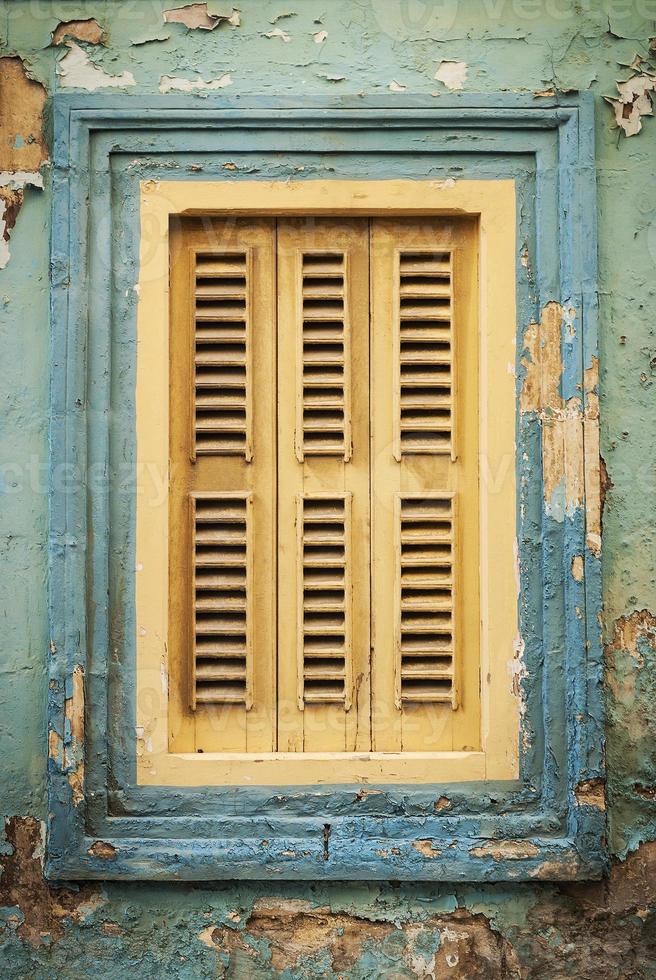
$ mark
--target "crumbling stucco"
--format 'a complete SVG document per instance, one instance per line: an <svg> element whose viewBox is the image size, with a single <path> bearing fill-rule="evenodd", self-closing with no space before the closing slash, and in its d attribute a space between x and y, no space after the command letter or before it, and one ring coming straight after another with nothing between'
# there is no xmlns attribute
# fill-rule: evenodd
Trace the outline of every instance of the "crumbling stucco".
<svg viewBox="0 0 656 980"><path fill-rule="evenodd" d="M652 708L656 700L656 616L645 608L621 617L615 622L605 650L609 740L608 748L609 776L609 807L615 818L611 824L614 848L623 855L643 841L651 839L656 813L656 795L651 792L656 786L656 716Z"/></svg>
<svg viewBox="0 0 656 980"><path fill-rule="evenodd" d="M48 158L44 129L44 110L46 95L44 87L38 82L30 78L21 59L17 57L0 58L0 270L8 265L10 257L10 232L16 224L24 199L24 187L29 186L43 187L43 180L41 169Z"/></svg>
<svg viewBox="0 0 656 980"><path fill-rule="evenodd" d="M42 863L44 836L44 827L34 818L8 818L5 827L6 845L0 852L0 967L3 961L3 932L8 932L32 947L46 947L61 940L70 924L83 922L102 902L97 889L90 886L68 888L51 888L44 880Z"/></svg>
<svg viewBox="0 0 656 980"><path fill-rule="evenodd" d="M311 964L325 964L327 976L346 976L361 975L357 967L364 961L372 964L389 962L394 976L477 978L494 976L521 977L519 965L510 945L493 931L485 918L458 911L443 917L432 916L419 924L404 924L399 928L390 922L378 921L347 914L335 914L327 907L313 908L307 904L281 900L273 903L256 902L251 914L239 928L224 926L211 932L211 941L218 950L227 951L236 959L241 953L246 970L249 959L254 970L258 961L257 944L262 943L273 975L289 971L298 975L317 975Z"/></svg>
<svg viewBox="0 0 656 980"><path fill-rule="evenodd" d="M19 172L37 174L48 158L44 127L44 111L46 92L42 84L29 77L22 60L18 57L2 57L0 61L0 173L14 174Z"/></svg>
<svg viewBox="0 0 656 980"><path fill-rule="evenodd" d="M190 885L146 886L115 884L55 887L44 882L41 869L42 829L34 819L13 819L6 825L6 842L0 855L0 959L7 975L72 978L88 972L99 976L267 978L423 978L473 980L577 980L586 976L651 980L656 944L656 843L645 844L623 862L614 863L607 882L552 885L523 885L498 891L493 887L393 885L359 883L305 886L226 882L196 887Z"/></svg>

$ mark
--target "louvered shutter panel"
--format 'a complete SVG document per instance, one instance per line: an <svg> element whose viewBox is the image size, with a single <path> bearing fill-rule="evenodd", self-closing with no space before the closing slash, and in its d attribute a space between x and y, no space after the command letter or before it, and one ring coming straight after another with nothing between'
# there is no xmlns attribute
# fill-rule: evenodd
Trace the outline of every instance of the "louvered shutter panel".
<svg viewBox="0 0 656 980"><path fill-rule="evenodd" d="M456 518L453 494L437 494L427 492L413 495L398 494L395 499L397 538L397 579L395 605L398 611L397 640L400 660L395 701L398 708L403 701L430 702L447 702L455 706L454 668L455 628L454 570L457 563L455 547Z"/></svg>
<svg viewBox="0 0 656 980"><path fill-rule="evenodd" d="M347 711L351 707L352 691L352 596L351 577L352 559L351 536L351 514L352 494L337 495L298 495L297 504L299 631L298 688L299 708L310 702L342 704Z"/></svg>
<svg viewBox="0 0 656 980"><path fill-rule="evenodd" d="M450 251L432 252L403 249L398 251L398 331L396 342L398 357L398 387L399 403L397 419L396 459L406 454L454 453L453 415L454 411L454 384L453 365L454 343L452 327L452 256Z"/></svg>
<svg viewBox="0 0 656 980"><path fill-rule="evenodd" d="M345 286L348 275L348 254L343 251L321 252L303 250L300 259L301 317L299 345L301 383L296 394L298 407L296 426L297 456L301 462L308 455L342 456L347 461L351 452L351 369L349 309L349 294Z"/></svg>
<svg viewBox="0 0 656 980"><path fill-rule="evenodd" d="M252 422L251 317L250 304L251 252L241 251L195 252L194 298L195 302L195 326L194 431L193 444L194 454L220 455L237 454L250 461L252 453Z"/></svg>
<svg viewBox="0 0 656 980"><path fill-rule="evenodd" d="M220 495L210 494L191 494L191 510L193 549L192 598L193 606L193 705L243 703L248 710L252 706L253 634L253 597L252 494L225 493Z"/></svg>
<svg viewBox="0 0 656 980"><path fill-rule="evenodd" d="M320 218L264 220L185 219L172 227L171 299L169 621L171 750L213 752L418 752L477 746L480 742L479 645L479 584L477 231L475 221L425 217L421 220Z"/></svg>
<svg viewBox="0 0 656 980"><path fill-rule="evenodd" d="M275 576L275 227L273 221L206 219L184 219L171 231L170 429L169 650L171 673L172 750L229 752L275 750L275 597L271 591Z"/></svg>
<svg viewBox="0 0 656 980"><path fill-rule="evenodd" d="M367 381L369 334L368 303L368 226L362 221L314 218L278 221L279 488L279 631L278 635L279 748L283 751L351 751L369 748L369 389Z"/></svg>
<svg viewBox="0 0 656 980"><path fill-rule="evenodd" d="M372 417L372 483L373 733L373 749L381 751L451 750L454 744L475 746L480 738L479 690L478 393L478 352L476 223L428 216L421 220L381 218L372 221L372 354L371 361ZM460 710L463 689L467 691L467 711Z"/></svg>

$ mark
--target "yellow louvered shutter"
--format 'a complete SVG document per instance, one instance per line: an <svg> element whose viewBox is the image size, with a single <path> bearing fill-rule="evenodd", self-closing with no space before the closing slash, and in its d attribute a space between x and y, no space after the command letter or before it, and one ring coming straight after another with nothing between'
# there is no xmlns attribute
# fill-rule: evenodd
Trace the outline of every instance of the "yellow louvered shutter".
<svg viewBox="0 0 656 980"><path fill-rule="evenodd" d="M479 624L479 412L478 405L477 228L475 220L440 218L304 218L262 220L193 218L171 228L170 565L169 626L173 750L233 753L342 753L462 750L480 745Z"/></svg>
<svg viewBox="0 0 656 980"><path fill-rule="evenodd" d="M476 222L427 217L420 219L375 219L372 223L371 262L372 290L372 468L373 748L379 751L451 750L478 746L480 723L479 685L478 398L477 233Z"/></svg>
<svg viewBox="0 0 656 980"><path fill-rule="evenodd" d="M369 707L369 383L368 225L363 221L312 218L278 221L278 509L279 617L278 647L279 749L283 751L352 751L370 748Z"/></svg>
<svg viewBox="0 0 656 980"><path fill-rule="evenodd" d="M275 358L275 224L271 221L205 219L190 219L171 229L170 551L169 654L175 680L172 691L172 750L238 752L275 750L275 597L271 592L275 575Z"/></svg>

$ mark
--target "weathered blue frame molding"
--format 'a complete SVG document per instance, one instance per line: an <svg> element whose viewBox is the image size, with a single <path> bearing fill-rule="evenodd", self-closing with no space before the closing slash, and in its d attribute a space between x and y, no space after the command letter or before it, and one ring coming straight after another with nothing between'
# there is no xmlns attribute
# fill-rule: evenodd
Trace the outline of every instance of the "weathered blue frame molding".
<svg viewBox="0 0 656 980"><path fill-rule="evenodd" d="M53 231L48 875L54 878L412 879L474 881L597 877L605 871L599 555L586 547L585 507L550 513L542 498L542 422L536 411L518 418L518 542L524 675L520 779L512 783L369 787L223 788L137 787L134 736L134 490L120 485L122 459L134 465L135 296L139 180L149 176L240 179L222 163L237 157L255 162L258 176L270 179L303 158L309 162L296 178L325 175L326 160L335 176L352 176L367 153L368 176L514 177L518 181L518 392L523 379L524 329L552 299L578 311L573 323L563 328L561 396L582 398L584 371L596 356L596 207L592 101L588 96L537 99L504 94L492 97L368 98L328 104L246 106L223 99L56 96ZM584 555L583 579L569 574L573 555ZM446 795L452 805L438 812L435 800ZM112 206L120 195L120 215L112 222ZM524 243L531 263L519 260Z"/></svg>

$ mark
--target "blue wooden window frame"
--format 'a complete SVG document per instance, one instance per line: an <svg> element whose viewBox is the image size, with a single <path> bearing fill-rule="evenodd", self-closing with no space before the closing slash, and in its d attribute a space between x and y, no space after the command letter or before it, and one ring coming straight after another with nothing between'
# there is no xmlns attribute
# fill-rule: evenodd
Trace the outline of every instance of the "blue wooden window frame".
<svg viewBox="0 0 656 980"><path fill-rule="evenodd" d="M534 99L502 94L490 97L409 98L370 98L328 103L243 105L222 99L56 96L54 109L51 488L48 876L55 878L189 878L502 880L598 878L606 867L603 779L599 551L586 545L586 506L554 512L542 500L542 420L535 410L517 417L517 531L521 590L520 630L523 653L520 779L511 782L369 787L183 788L136 785L134 597L134 383L139 181L147 178L276 179L297 164L296 176L361 178L363 153L368 177L513 178L518 190L517 242L529 249L530 269L517 254L517 391L525 370L524 331L550 300L577 311L563 330L561 396L582 402L581 425L585 414L584 373L596 357L596 231L592 100L587 96ZM570 575L572 558L583 555L583 575ZM226 172L224 163L252 164ZM446 810L435 806L441 796L451 801Z"/></svg>

